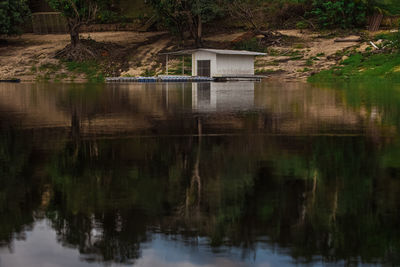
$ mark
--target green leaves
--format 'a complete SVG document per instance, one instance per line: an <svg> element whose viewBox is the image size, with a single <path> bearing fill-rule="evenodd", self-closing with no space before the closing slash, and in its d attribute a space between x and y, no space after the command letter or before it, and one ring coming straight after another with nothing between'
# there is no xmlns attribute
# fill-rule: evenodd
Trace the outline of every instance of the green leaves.
<svg viewBox="0 0 400 267"><path fill-rule="evenodd" d="M30 12L26 0L0 0L0 35L12 35L21 33L21 27L26 19L29 18Z"/></svg>
<svg viewBox="0 0 400 267"><path fill-rule="evenodd" d="M334 0L330 1L320 0L313 0L313 10L311 11L311 15L317 18L320 28L341 28L345 29L354 27L361 26L366 22L366 16L367 6L363 3L356 0Z"/></svg>
<svg viewBox="0 0 400 267"><path fill-rule="evenodd" d="M222 6L219 1L211 0L150 0L149 3L155 10L159 20L169 31L183 38L185 32L190 31L194 32L193 28L196 28L198 23L207 23L212 21L222 13Z"/></svg>

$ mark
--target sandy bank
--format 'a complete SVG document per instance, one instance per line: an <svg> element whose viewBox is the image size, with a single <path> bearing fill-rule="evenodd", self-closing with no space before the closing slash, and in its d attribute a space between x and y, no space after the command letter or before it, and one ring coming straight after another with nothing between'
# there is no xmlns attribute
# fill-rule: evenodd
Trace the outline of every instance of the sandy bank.
<svg viewBox="0 0 400 267"><path fill-rule="evenodd" d="M313 73L329 68L340 60L344 51L366 45L355 42L346 42L336 43L334 37L329 38L313 32L301 32L297 30L287 30L280 33L296 38L296 42L290 44L268 47L268 56L257 58L256 63L256 72L267 76L273 79L292 80L303 80ZM0 79L13 78L18 78L24 81L35 81L45 72L49 75L49 70L40 66L61 64L54 57L56 53L68 44L70 35L42 35L26 34L18 37L8 39L7 44L0 45ZM132 32L99 32L81 34L85 38L91 38L100 42L112 42L126 48L127 54L125 58L127 64L125 68L120 70L121 75L138 76L150 70L154 73L161 73L164 67L162 58L157 55L162 51L178 49L173 38L161 32L150 32L146 33ZM230 47L232 41L244 33L241 32L212 35L206 38L209 45L215 44L222 47ZM56 72L50 74L67 80L72 74L60 65ZM85 75L74 73L74 80L85 80ZM359 36L347 36L352 39Z"/></svg>

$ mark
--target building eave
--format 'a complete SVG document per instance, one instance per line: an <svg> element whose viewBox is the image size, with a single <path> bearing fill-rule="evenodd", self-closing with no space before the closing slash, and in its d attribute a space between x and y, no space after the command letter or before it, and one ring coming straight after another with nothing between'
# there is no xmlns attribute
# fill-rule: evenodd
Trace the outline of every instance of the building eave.
<svg viewBox="0 0 400 267"><path fill-rule="evenodd" d="M161 55L189 55L193 54L197 52L207 52L216 54L221 55L229 55L248 56L264 56L267 54L265 53L257 52L241 50L231 50L213 49L199 48L201 49L184 50L171 52L161 53Z"/></svg>

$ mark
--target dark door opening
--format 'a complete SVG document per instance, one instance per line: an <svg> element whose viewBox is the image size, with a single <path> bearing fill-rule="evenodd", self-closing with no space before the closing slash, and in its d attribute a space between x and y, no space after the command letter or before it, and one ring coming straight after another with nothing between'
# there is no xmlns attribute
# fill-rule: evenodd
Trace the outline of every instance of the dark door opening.
<svg viewBox="0 0 400 267"><path fill-rule="evenodd" d="M197 64L198 69L197 76L206 77L210 77L211 72L210 69L210 60L199 60L198 59Z"/></svg>

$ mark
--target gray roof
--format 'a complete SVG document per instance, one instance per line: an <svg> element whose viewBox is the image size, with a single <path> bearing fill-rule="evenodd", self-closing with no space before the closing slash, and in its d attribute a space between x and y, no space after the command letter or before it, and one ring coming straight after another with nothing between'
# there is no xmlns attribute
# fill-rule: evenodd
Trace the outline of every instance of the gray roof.
<svg viewBox="0 0 400 267"><path fill-rule="evenodd" d="M162 54L175 55L186 55L201 51L213 53L223 55L235 55L254 56L262 56L266 55L266 53L254 52L250 51L238 50L229 50L217 49L213 49L199 48L201 49L184 50L173 52L164 53Z"/></svg>

